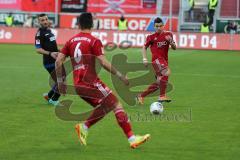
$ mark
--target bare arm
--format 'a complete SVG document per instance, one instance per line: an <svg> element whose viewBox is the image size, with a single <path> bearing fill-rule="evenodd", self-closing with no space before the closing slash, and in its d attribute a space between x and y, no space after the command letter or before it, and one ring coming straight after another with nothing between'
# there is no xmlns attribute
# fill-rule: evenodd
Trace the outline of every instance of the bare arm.
<svg viewBox="0 0 240 160"><path fill-rule="evenodd" d="M56 74L57 78L59 81L59 82L63 81L63 77L64 79L63 74L63 64L66 58L66 57L63 53L59 53L59 54L56 60L55 65Z"/></svg>
<svg viewBox="0 0 240 160"><path fill-rule="evenodd" d="M176 50L176 45L174 41L171 43L170 44L171 48L174 50Z"/></svg>
<svg viewBox="0 0 240 160"><path fill-rule="evenodd" d="M147 48L144 46L143 45L142 52L143 59L147 59Z"/></svg>
<svg viewBox="0 0 240 160"><path fill-rule="evenodd" d="M58 52L53 52L47 51L42 48L38 48L37 47L36 52L43 55L48 55L54 58L55 60L57 58Z"/></svg>
<svg viewBox="0 0 240 160"><path fill-rule="evenodd" d="M57 80L59 92L63 94L63 96L66 92L66 85L63 83L66 81L64 76L62 75L64 75L63 71L64 73L63 68L63 64L66 58L66 57L63 53L59 53L56 60L55 64L55 68L56 72Z"/></svg>
<svg viewBox="0 0 240 160"><path fill-rule="evenodd" d="M168 36L165 37L169 43L169 44L173 50L176 50L176 44L172 37L168 35Z"/></svg>
<svg viewBox="0 0 240 160"><path fill-rule="evenodd" d="M123 75L113 66L112 65L112 64L108 62L108 61L105 57L104 55L101 55L97 57L99 61L103 68L112 74L115 75L127 85L129 84L127 77Z"/></svg>
<svg viewBox="0 0 240 160"><path fill-rule="evenodd" d="M142 51L143 63L145 66L146 68L148 64L147 53L147 48L144 46L143 45Z"/></svg>
<svg viewBox="0 0 240 160"><path fill-rule="evenodd" d="M99 56L97 57L100 63L103 67L104 69L111 73L111 74L116 75L117 71L118 72L115 67L112 66L111 63L109 63L107 59L106 59L104 55Z"/></svg>
<svg viewBox="0 0 240 160"><path fill-rule="evenodd" d="M47 51L42 48L37 48L36 51L37 53L45 55L50 55L51 52Z"/></svg>

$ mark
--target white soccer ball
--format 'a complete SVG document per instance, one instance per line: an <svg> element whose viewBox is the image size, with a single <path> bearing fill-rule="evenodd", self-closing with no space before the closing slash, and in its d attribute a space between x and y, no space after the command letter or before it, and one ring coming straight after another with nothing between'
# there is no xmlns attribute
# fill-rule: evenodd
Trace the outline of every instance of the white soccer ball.
<svg viewBox="0 0 240 160"><path fill-rule="evenodd" d="M162 113L164 109L162 104L159 102L153 102L150 106L150 111L151 113L157 115L155 114L159 114Z"/></svg>

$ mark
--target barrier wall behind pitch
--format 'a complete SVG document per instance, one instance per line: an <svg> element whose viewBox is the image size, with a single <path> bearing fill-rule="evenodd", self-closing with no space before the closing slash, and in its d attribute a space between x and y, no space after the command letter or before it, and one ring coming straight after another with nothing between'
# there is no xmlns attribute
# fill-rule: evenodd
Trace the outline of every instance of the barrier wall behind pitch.
<svg viewBox="0 0 240 160"><path fill-rule="evenodd" d="M221 50L240 50L240 35L220 34L212 34L190 33L174 33L174 39L176 40L178 48L193 49L200 49ZM126 41L134 47L142 47L144 43L146 36L151 32L143 31L125 31L127 32L112 31L98 30L92 32L93 35L101 39L104 45L108 43L114 43L118 45ZM34 40L37 30L38 29L34 28L0 27L0 43L25 44L34 44ZM63 45L68 39L80 31L76 29L53 29L54 34L56 35L57 41L59 45Z"/></svg>

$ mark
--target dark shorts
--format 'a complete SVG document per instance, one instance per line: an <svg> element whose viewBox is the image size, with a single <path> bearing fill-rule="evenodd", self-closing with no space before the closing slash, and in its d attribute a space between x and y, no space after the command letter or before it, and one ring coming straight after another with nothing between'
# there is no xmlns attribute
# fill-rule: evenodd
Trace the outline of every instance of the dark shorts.
<svg viewBox="0 0 240 160"><path fill-rule="evenodd" d="M49 72L50 75L55 69L55 63L51 63L53 64L44 64L44 68Z"/></svg>
<svg viewBox="0 0 240 160"><path fill-rule="evenodd" d="M54 87L55 86L57 82L55 68L55 63L51 64L44 64L44 68L47 70L51 77L51 79L49 76L49 82L52 87Z"/></svg>

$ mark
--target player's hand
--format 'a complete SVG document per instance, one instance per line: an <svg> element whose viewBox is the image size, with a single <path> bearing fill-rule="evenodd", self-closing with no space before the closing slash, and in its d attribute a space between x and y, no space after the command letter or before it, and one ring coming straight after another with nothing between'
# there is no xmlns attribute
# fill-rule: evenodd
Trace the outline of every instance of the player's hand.
<svg viewBox="0 0 240 160"><path fill-rule="evenodd" d="M145 58L143 58L143 63L146 68L148 65L148 60Z"/></svg>
<svg viewBox="0 0 240 160"><path fill-rule="evenodd" d="M50 56L55 59L57 59L58 53L59 52L50 52Z"/></svg>
<svg viewBox="0 0 240 160"><path fill-rule="evenodd" d="M58 82L58 89L60 94L64 96L65 96L65 95L67 91L67 86L65 82Z"/></svg>
<svg viewBox="0 0 240 160"><path fill-rule="evenodd" d="M165 36L165 39L171 44L175 43L174 42L173 38L169 35Z"/></svg>
<svg viewBox="0 0 240 160"><path fill-rule="evenodd" d="M119 77L122 82L126 85L129 85L129 81L127 76L122 76L120 77Z"/></svg>
<svg viewBox="0 0 240 160"><path fill-rule="evenodd" d="M129 85L129 81L127 77L128 76L122 75L118 70L116 74L116 75L125 85Z"/></svg>
<svg viewBox="0 0 240 160"><path fill-rule="evenodd" d="M165 37L167 41L168 41L171 46L172 49L175 50L176 50L176 46L175 42L171 36L169 35L168 35Z"/></svg>

